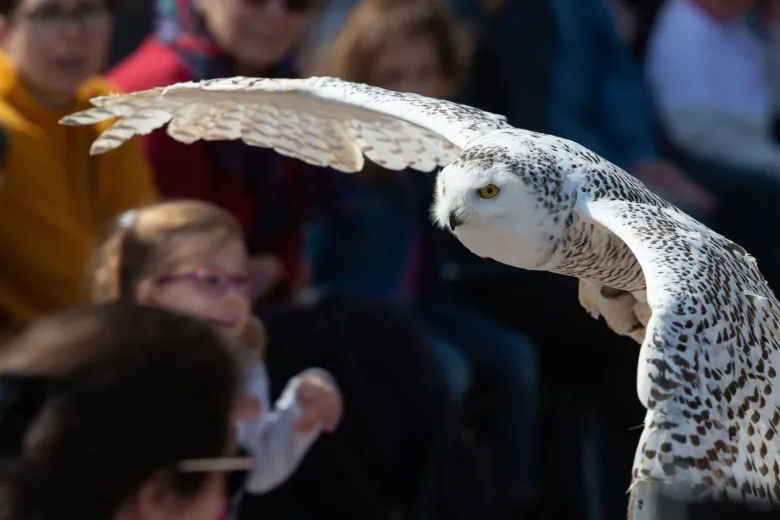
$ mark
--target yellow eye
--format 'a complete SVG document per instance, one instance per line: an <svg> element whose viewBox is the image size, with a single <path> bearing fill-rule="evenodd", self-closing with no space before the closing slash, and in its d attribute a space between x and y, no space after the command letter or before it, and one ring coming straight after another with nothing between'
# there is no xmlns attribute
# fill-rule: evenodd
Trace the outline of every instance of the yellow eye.
<svg viewBox="0 0 780 520"><path fill-rule="evenodd" d="M486 186L479 189L478 192L479 196L484 199L491 199L498 195L500 189L496 185L490 184Z"/></svg>

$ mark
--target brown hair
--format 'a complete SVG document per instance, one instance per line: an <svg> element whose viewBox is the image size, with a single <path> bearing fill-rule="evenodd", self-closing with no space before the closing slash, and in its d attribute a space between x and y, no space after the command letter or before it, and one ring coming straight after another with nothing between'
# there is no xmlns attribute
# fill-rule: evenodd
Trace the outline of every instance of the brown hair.
<svg viewBox="0 0 780 520"><path fill-rule="evenodd" d="M343 28L316 69L316 75L330 76L353 82L368 83L371 65L388 41L395 38L413 39L422 37L431 39L436 47L442 72L450 90L449 95L453 95L468 69L471 52L470 37L458 22L445 2L438 0L363 0L350 14Z"/></svg>
<svg viewBox="0 0 780 520"><path fill-rule="evenodd" d="M112 222L99 236L89 268L88 281L92 301L99 302L118 300L135 301L138 286L142 281L168 274L185 258L193 258L216 251L231 240L242 237L242 230L236 218L226 210L206 202L194 200L177 200L157 203L125 212ZM266 344L266 336L263 324L253 316L243 336L246 345L262 354Z"/></svg>
<svg viewBox="0 0 780 520"><path fill-rule="evenodd" d="M183 497L196 496L207 478L204 474L183 474L176 471L177 464L184 459L222 457L230 447L230 416L241 388L242 375L238 349L202 322L158 308L117 302L75 308L34 324L0 350L0 519L9 520L36 518L42 520L72 519L103 520L110 517L153 475L162 469L170 472L172 490Z"/></svg>

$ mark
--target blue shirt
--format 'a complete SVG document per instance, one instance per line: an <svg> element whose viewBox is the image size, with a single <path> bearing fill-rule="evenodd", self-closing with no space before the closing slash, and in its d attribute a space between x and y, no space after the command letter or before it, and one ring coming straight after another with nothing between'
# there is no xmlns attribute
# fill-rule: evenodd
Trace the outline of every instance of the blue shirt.
<svg viewBox="0 0 780 520"><path fill-rule="evenodd" d="M624 168L628 168L636 160L658 156L655 134L656 122L649 95L640 70L629 49L619 38L612 15L602 0L550 0L557 27L557 45L556 58L552 66L552 81L549 120L552 134L577 142Z"/></svg>
<svg viewBox="0 0 780 520"><path fill-rule="evenodd" d="M309 224L306 229L307 252L313 264L313 285L320 290L333 290L373 298L395 300L407 297L405 283L411 266L421 251L417 248L424 225L430 225L420 210L423 204L424 191L432 190L433 175L411 170L392 172L392 178L382 182L358 179L358 175L348 175L330 170L322 174L335 174L339 178L343 195L348 202L344 210L327 218L322 218Z"/></svg>

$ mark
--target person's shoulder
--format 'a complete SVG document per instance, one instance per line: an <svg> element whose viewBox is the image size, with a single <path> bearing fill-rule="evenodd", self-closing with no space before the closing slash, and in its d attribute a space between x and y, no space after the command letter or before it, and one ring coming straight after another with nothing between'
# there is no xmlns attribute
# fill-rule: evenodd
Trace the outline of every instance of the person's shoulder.
<svg viewBox="0 0 780 520"><path fill-rule="evenodd" d="M112 68L106 76L111 83L125 92L129 92L165 86L193 79L192 73L176 51L153 37L148 37L136 51Z"/></svg>
<svg viewBox="0 0 780 520"><path fill-rule="evenodd" d="M8 131L25 128L28 125L26 119L9 100L19 80L14 67L6 54L0 51L0 125Z"/></svg>
<svg viewBox="0 0 780 520"><path fill-rule="evenodd" d="M83 83L80 87L76 95L76 103L72 110L75 111L86 109L93 106L90 100L94 98L123 92L116 85L104 76L93 76ZM112 119L107 121L99 122L89 127L82 127L77 131L101 132L107 129L114 123Z"/></svg>
<svg viewBox="0 0 780 520"><path fill-rule="evenodd" d="M131 92L165 86L191 79L189 71L173 49L163 44L153 37L148 37L137 50L102 76L96 76L90 79L82 88L80 92L80 102L89 104L88 100L94 97L124 92ZM96 125L99 131L105 130L112 122L101 122Z"/></svg>
<svg viewBox="0 0 780 520"><path fill-rule="evenodd" d="M148 38L136 51L105 74L92 77L80 89L80 98L88 98L116 93L137 91L153 88L191 79L189 72L173 50L152 38Z"/></svg>
<svg viewBox="0 0 780 520"><path fill-rule="evenodd" d="M709 28L712 23L706 14L700 11L698 7L693 5L689 2L680 0L673 0L665 3L659 12L656 21L654 31L670 34L690 35L692 34L696 37L700 37L707 34Z"/></svg>
<svg viewBox="0 0 780 520"><path fill-rule="evenodd" d="M673 0L665 4L659 12L651 32L648 44L646 63L650 66L660 61L670 61L689 60L710 48L710 37L711 33L709 20L698 9L687 2Z"/></svg>
<svg viewBox="0 0 780 520"><path fill-rule="evenodd" d="M97 75L90 78L81 86L77 95L77 102L81 105L90 105L89 100L95 97L104 96L123 92L120 88L104 76Z"/></svg>

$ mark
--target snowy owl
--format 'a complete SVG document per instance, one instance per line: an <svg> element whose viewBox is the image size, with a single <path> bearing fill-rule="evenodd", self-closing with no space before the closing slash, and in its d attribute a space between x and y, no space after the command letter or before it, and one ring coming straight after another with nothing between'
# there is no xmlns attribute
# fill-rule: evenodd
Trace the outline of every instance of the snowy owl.
<svg viewBox="0 0 780 520"><path fill-rule="evenodd" d="M647 412L632 471L630 517L649 518L653 493L660 488L682 498L709 498L768 504L780 502L780 437L776 438L780 417L780 393L773 390L778 381L780 305L757 268L755 260L743 248L712 231L648 190L641 182L594 153L571 141L510 127L504 117L454 103L327 78L291 79L234 78L177 84L173 86L93 99L95 107L64 118L62 124L85 125L119 116L118 121L93 142L91 154L107 152L137 134L146 134L168 123L167 134L180 141L240 139L310 163L349 172L362 170L364 155L385 168L429 171L440 165L432 214L437 224L450 230L472 253L524 269L543 270L579 278L579 301L595 317L603 316L612 329L641 343L636 391Z"/></svg>

